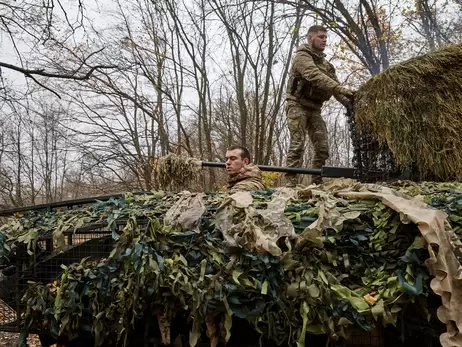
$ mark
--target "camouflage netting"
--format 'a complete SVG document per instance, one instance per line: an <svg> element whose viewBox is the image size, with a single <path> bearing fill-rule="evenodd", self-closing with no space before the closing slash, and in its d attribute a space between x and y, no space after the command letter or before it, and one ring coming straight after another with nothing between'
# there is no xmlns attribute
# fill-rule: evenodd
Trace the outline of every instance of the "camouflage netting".
<svg viewBox="0 0 462 347"><path fill-rule="evenodd" d="M398 165L406 168L411 166L419 172L422 180L433 180L442 181L462 179L462 107L462 44L456 44L416 57L391 67L368 81L359 89L355 103L355 118L359 131L373 134L381 144L390 149Z"/></svg>
<svg viewBox="0 0 462 347"><path fill-rule="evenodd" d="M177 188L179 187L184 189L190 185L193 182L198 180L202 171L202 162L192 157L181 156L171 153L160 158L157 166L158 176L158 180L161 187L173 187Z"/></svg>
<svg viewBox="0 0 462 347"><path fill-rule="evenodd" d="M0 228L0 252L0 260L6 263L20 243L28 244L33 254L34 240L44 233L53 232L56 243L64 244L63 230L106 222L115 242L112 254L97 263L82 262L63 268L62 276L53 283L31 283L23 299L26 304L24 338L29 328L46 327L55 335L66 334L72 338L89 331L95 336L97 344L118 340L122 345L129 340L135 323L147 315L157 317L164 343L171 342L170 325L174 317L185 314L193 319L188 341L193 347L201 337L201 328L205 328L213 346L229 339L234 317L247 319L264 338L281 343L288 340L304 347L306 334L328 334L334 339L347 337L352 326L369 332L374 325L398 325L411 305L426 316L427 298L432 290L443 298L437 315L447 326L447 332L441 335L442 346L462 346L459 331L462 327L460 269L453 246L459 246L462 222L462 184L406 184L389 187L363 184L339 180L321 189L294 190L285 188L253 192L193 194L188 192L172 195L160 193L143 196L126 195L123 199L112 200L69 211L40 213L32 212L11 220Z"/></svg>

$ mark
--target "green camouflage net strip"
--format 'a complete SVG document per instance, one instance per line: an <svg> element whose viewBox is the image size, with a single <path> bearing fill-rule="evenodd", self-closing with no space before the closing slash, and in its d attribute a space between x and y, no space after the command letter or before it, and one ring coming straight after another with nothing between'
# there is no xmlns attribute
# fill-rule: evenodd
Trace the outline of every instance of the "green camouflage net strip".
<svg viewBox="0 0 462 347"><path fill-rule="evenodd" d="M204 324L212 341L229 340L233 317L248 319L263 336L277 342L294 341L303 347L306 333L328 334L334 339L348 336L348 327L356 326L367 332L376 324L395 324L404 307L415 302L425 310L425 297L430 293L429 274L424 261L429 258L428 246L416 224L380 200L379 191L383 188L370 185L349 184L328 187L327 191L315 190L298 191L283 189L246 193L190 194L139 196L98 203L83 209L62 212L32 213L13 219L1 228L2 234L7 236L0 259L6 262L19 244L32 245L41 234L52 232L57 243L63 243L63 230L104 222L112 231L116 244L110 256L96 264L84 261L64 268L61 277L52 284L31 283L24 297L26 304L24 338L28 328L47 327L54 336L65 334L71 338L90 330L99 344L109 341L127 342L136 322L148 314L157 317L164 342L170 342L170 323L175 316L185 312L194 319L189 338L191 347L197 344ZM438 208L452 204L457 193L438 191L439 199L448 198ZM410 189L398 185L401 191L410 195ZM125 224L122 233L118 232L118 224Z"/></svg>

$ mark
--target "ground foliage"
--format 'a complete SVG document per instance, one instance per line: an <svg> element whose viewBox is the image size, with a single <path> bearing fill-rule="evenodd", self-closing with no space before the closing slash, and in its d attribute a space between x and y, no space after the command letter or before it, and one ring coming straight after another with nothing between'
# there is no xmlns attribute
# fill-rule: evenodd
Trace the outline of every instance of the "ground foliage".
<svg viewBox="0 0 462 347"><path fill-rule="evenodd" d="M321 196L307 195L288 200L283 215L292 222L296 238L285 238L277 242L283 253L279 256L255 251L251 244L257 241L249 229L235 230L234 237L248 240L237 250L228 248L215 217L229 195L225 193L200 194L202 211L194 225L168 216L175 216L171 210L185 196L157 193L140 197L128 194L123 198L100 202L78 209L59 212L32 212L13 218L0 228L0 261L8 263L18 245L25 244L33 255L35 241L41 234L52 233L57 245L64 246L63 231L105 222L116 242L112 254L97 263L84 261L62 268L62 275L53 283L30 283L23 299L27 306L24 316L23 345L29 328L45 327L55 336L65 334L72 338L88 331L95 335L97 345L110 341L125 344L135 323L148 313L157 317L164 342L170 342L169 324L174 317L185 312L193 319L189 339L191 346L196 345L204 325L213 344L229 338L233 317L247 319L264 336L279 343L289 339L303 347L306 333L317 334L327 333L335 339L346 336L348 326L356 326L367 332L376 324L395 324L399 316L407 306L417 303L425 311L425 299L430 291L424 260L428 257L424 241L415 225L402 223L398 214L380 202L369 200L348 200L337 197L330 204L328 214L320 215ZM461 185L426 183L421 185L398 183L395 188L416 197L422 197L432 205L449 213L455 231L461 233ZM265 219L238 206L232 212L235 225L252 225L255 230L268 230ZM276 190L252 192L252 209L263 212L277 195ZM323 226L319 234L314 235L312 225L322 218Z"/></svg>
<svg viewBox="0 0 462 347"><path fill-rule="evenodd" d="M422 179L442 180L461 179L462 167L462 134L460 130L462 126L462 44L455 44L397 64L370 79L358 91L355 103L355 117L360 130L373 135L391 150L398 164L405 167L413 165L422 175Z"/></svg>

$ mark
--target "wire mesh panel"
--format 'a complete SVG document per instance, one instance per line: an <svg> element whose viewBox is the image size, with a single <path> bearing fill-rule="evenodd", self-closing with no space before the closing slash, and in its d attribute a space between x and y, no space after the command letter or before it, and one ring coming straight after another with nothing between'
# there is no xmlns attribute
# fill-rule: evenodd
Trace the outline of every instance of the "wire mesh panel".
<svg viewBox="0 0 462 347"><path fill-rule="evenodd" d="M359 132L356 125L353 110L348 110L346 114L353 146L353 165L356 170L356 175L359 180L363 182L374 182L387 181L395 179L416 179L416 174L405 168L400 168L396 163L393 154L387 147L380 145L378 141L374 137L371 132L363 131Z"/></svg>
<svg viewBox="0 0 462 347"><path fill-rule="evenodd" d="M35 250L31 256L25 245L17 248L12 256L10 264L1 270L0 283L0 331L19 331L22 323L20 315L25 310L26 306L21 300L27 288L29 281L51 284L61 276L62 270L61 265L69 266L86 258L90 261L96 261L108 256L113 247L113 242L110 232L99 226L79 230L64 232L65 244L62 251L58 251L56 243L53 239L51 234L41 236L36 243L32 246Z"/></svg>

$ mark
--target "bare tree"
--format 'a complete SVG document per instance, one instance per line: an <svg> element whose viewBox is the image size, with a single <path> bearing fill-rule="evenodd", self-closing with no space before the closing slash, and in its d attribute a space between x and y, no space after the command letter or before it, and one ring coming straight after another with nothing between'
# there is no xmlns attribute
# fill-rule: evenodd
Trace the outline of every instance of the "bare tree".
<svg viewBox="0 0 462 347"><path fill-rule="evenodd" d="M210 50L208 31L208 25L210 24L207 19L208 5L206 0L196 0L191 3L180 2L176 2L169 0L165 0L161 2L164 6L173 24L173 28L178 34L178 38L192 66L191 87L197 95L197 106L190 109L197 114L197 124L199 148L198 148L201 159L213 160L212 121L212 107L211 84L209 77L207 64L208 65ZM204 184L207 189L211 189L215 183L215 174L213 170L209 170L209 179L204 179Z"/></svg>
<svg viewBox="0 0 462 347"><path fill-rule="evenodd" d="M87 81L80 81L67 96L75 110L73 120L81 125L76 131L80 138L79 144L80 152L91 158L102 168L127 189L151 189L155 187L155 161L158 156L167 154L173 147L184 148L191 153L189 135L184 128L181 117L182 107L183 81L185 69L180 63L178 44L176 35L172 35L163 13L149 1L137 0L127 6L124 2L116 1L117 9L113 16L120 24L110 32L110 37L103 37L100 45L111 45L111 49L106 51L101 57L104 61L117 63L118 68L112 71L102 72ZM177 138L171 136L172 128L177 130ZM132 20L134 13L138 21ZM177 145L183 143L185 147Z"/></svg>
<svg viewBox="0 0 462 347"><path fill-rule="evenodd" d="M112 65L98 64L98 55L102 50L90 52L80 49L74 40L77 34L85 33L86 20L85 9L83 1L73 1L69 4L59 0L51 0L40 2L29 0L23 0L15 1L7 0L0 2L0 30L6 33L9 40L2 44L2 49L11 50L15 55L17 64L14 62L0 61L0 69L17 72L30 79L40 86L51 91L59 97L58 93L47 86L47 80L52 79L81 80L88 80L96 71L113 67ZM59 54L51 54L55 51Z"/></svg>
<svg viewBox="0 0 462 347"><path fill-rule="evenodd" d="M220 160L229 145L239 143L249 147L257 163L284 165L289 139L284 106L285 87L294 49L304 34L305 18L328 27L333 34L332 59L342 80L358 85L401 59L460 40L462 36L462 17L453 11L459 0L425 0L399 2L395 0L281 0L199 0L183 1L161 0L111 0L107 4L112 25L99 30L85 1L50 0L38 3L31 0L0 1L0 27L6 38L1 44L2 51L12 53L0 65L0 203L15 206L102 193L155 189L155 164L158 157L169 152L185 153L207 161ZM342 108L333 100L323 110L329 133L330 165L349 165L351 160L351 143ZM226 179L225 172L205 171L202 188L214 189ZM26 86L17 92L17 75L26 77ZM310 166L311 147L308 143L304 161ZM59 101L51 93L63 97Z"/></svg>
<svg viewBox="0 0 462 347"><path fill-rule="evenodd" d="M455 43L460 36L461 29L456 24L461 21L462 17L459 13L457 16L457 8L458 6L457 1L423 0L416 0L413 9L407 10L403 10L403 14L407 21L407 26L424 39L423 43L420 47L419 53L428 48L432 50L442 47L447 44Z"/></svg>
<svg viewBox="0 0 462 347"><path fill-rule="evenodd" d="M268 164L275 139L275 126L279 111L282 106L285 87L294 47L298 41L303 10L299 7L294 18L284 19L284 8L273 3L265 7L253 2L226 1L212 0L213 9L222 24L227 35L231 55L232 73L230 82L228 69L222 69L222 75L225 82L234 86L234 95L229 97L235 100L239 111L238 130L234 137L233 141L248 147L254 155L255 161L264 164Z"/></svg>
<svg viewBox="0 0 462 347"><path fill-rule="evenodd" d="M23 204L22 170L23 156L23 151L21 137L21 116L15 110L11 110L1 125L2 138L1 139L1 146L0 187L0 192L2 196L3 203L10 206L22 206Z"/></svg>
<svg viewBox="0 0 462 347"><path fill-rule="evenodd" d="M65 187L65 177L69 168L72 154L75 150L71 146L72 136L71 132L64 126L70 110L61 104L53 103L47 103L40 99L37 99L29 117L30 127L26 135L29 143L30 143L28 155L30 162L24 165L24 174L27 178L29 182L32 195L31 202L34 203L38 193L41 202L47 203L63 200ZM35 184L39 184L39 189L35 188Z"/></svg>

